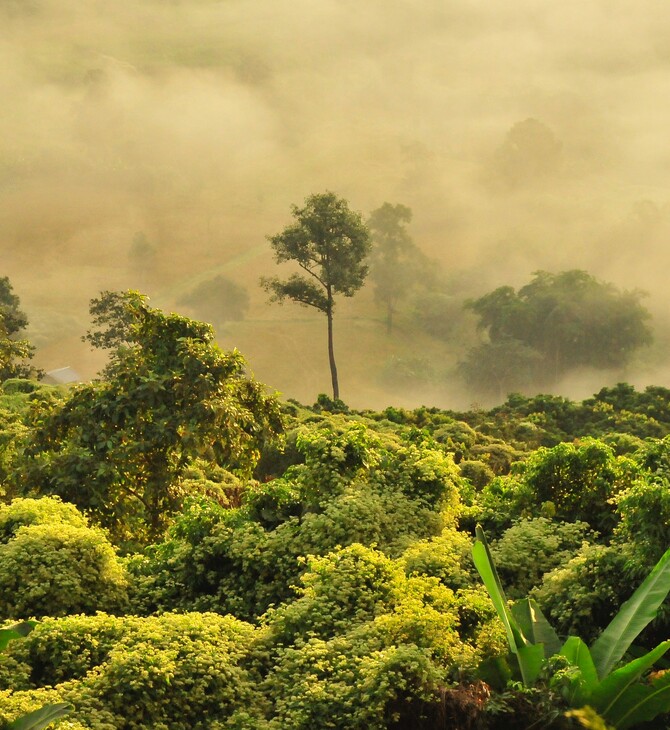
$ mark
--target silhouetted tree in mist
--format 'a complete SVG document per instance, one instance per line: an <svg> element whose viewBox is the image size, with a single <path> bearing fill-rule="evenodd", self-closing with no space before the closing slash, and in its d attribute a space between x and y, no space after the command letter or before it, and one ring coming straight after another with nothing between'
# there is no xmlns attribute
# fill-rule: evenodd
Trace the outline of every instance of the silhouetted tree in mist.
<svg viewBox="0 0 670 730"><path fill-rule="evenodd" d="M465 304L479 317L478 328L486 333L489 342L471 350L461 368L468 381L483 387L488 379L497 389L518 387L519 381L542 383L554 382L571 369L582 366L607 369L624 367L637 349L652 342L652 334L647 324L650 314L639 302L643 295L640 291L620 291L612 284L601 282L583 270L571 270L555 274L543 271L536 272L531 282L517 291L506 285Z"/></svg>
<svg viewBox="0 0 670 730"><path fill-rule="evenodd" d="M412 221L412 210L401 204L393 205L387 202L371 213L367 222L372 238L372 246L370 258L370 277L374 284L374 299L385 308L387 332L391 333L398 304L406 298L411 288L428 275L429 263L427 259L414 243L405 226Z"/></svg>
<svg viewBox="0 0 670 730"><path fill-rule="evenodd" d="M198 317L220 327L227 321L240 321L244 318L249 307L249 294L243 286L222 276L217 276L212 279L203 282L196 286L191 292L180 299L179 303L192 307Z"/></svg>
<svg viewBox="0 0 670 730"><path fill-rule="evenodd" d="M536 184L558 173L562 162L562 144L556 137L553 131L543 122L533 118L528 118L513 125L506 134L504 141L495 154L494 173L500 183L513 188Z"/></svg>

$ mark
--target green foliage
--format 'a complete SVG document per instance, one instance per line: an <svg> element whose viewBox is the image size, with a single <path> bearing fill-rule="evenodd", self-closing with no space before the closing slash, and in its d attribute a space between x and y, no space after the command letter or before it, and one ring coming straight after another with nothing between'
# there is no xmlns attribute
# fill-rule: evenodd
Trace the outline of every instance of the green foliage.
<svg viewBox="0 0 670 730"><path fill-rule="evenodd" d="M206 730L216 721L222 722L231 715L237 706L253 703L253 688L240 664L253 637L253 628L230 617L186 614L181 616L167 615L138 623L137 627L114 646L106 663L87 677L84 685L108 711L114 714L119 730L140 730L147 727L169 727L175 730Z"/></svg>
<svg viewBox="0 0 670 730"><path fill-rule="evenodd" d="M12 644L10 651L0 656L0 688L27 691L83 679L93 669L105 663L110 653L119 640L144 620L110 615L99 612L94 615L73 615L60 618L43 618L24 641Z"/></svg>
<svg viewBox="0 0 670 730"><path fill-rule="evenodd" d="M438 534L446 522L453 522L458 498L459 473L448 455L431 444L388 438L383 443L361 423L346 424L333 420L329 426L304 426L295 442L305 461L290 468L284 476L261 485L249 485L244 494L242 508L226 512L202 507L202 503L193 503L175 523L166 540L128 564L135 577L134 604L139 612L174 609L227 611L246 619L262 614L271 603L277 605L293 596L293 588L305 567L298 560L304 555L321 555L354 542L377 546L386 553L398 556L412 540Z"/></svg>
<svg viewBox="0 0 670 730"><path fill-rule="evenodd" d="M317 727L327 727L336 730L385 730L407 713L410 699L415 698L425 701L434 699L432 688L440 678L440 674L430 660L429 652L420 649L414 645L387 646L373 634L369 638L364 633L332 638L328 641L310 637L301 648L287 648L279 657L273 670L264 683L263 690L275 699L271 729L276 730L289 727L298 730L311 730Z"/></svg>
<svg viewBox="0 0 670 730"><path fill-rule="evenodd" d="M25 328L28 324L28 320L25 314L20 308L20 300L18 296L13 293L13 288L7 276L0 278L0 324L5 333L8 337L16 334Z"/></svg>
<svg viewBox="0 0 670 730"><path fill-rule="evenodd" d="M610 500L619 492L631 484L637 476L637 470L633 462L622 457L615 457L611 448L598 440L586 439L577 444L561 444L551 449L540 448L524 462L522 469L522 479L537 505L551 502L555 509L556 518L561 520L586 522L601 532L611 532L616 520Z"/></svg>
<svg viewBox="0 0 670 730"><path fill-rule="evenodd" d="M66 700L74 705L73 719L91 730L138 730L149 727L197 730L224 727L237 708L245 707L253 712L256 701L254 686L242 663L254 641L255 629L232 618L208 614L165 615L149 619L115 618L100 614L94 617L73 617L44 621L13 658L11 651L7 659L24 662L27 678L40 689L26 689L4 697L0 718L21 709L30 709L41 701Z"/></svg>
<svg viewBox="0 0 670 730"><path fill-rule="evenodd" d="M414 541L401 556L405 571L408 576L425 576L437 578L444 585L454 590L470 587L473 583L473 568L470 554L471 546L471 539L466 534L462 533L451 527L446 527L441 534L426 540Z"/></svg>
<svg viewBox="0 0 670 730"><path fill-rule="evenodd" d="M58 704L46 705L27 714L20 717L9 724L9 730L43 730L49 726L55 721L69 714L71 710L71 706L67 703L56 703Z"/></svg>
<svg viewBox="0 0 670 730"><path fill-rule="evenodd" d="M641 292L620 292L613 285L600 282L585 271L572 270L554 274L542 271L536 272L533 280L517 292L507 285L466 304L479 318L478 328L487 332L489 341L472 352L468 360L479 382L486 383L486 373L501 393L514 387L515 379L523 374L531 376L531 382L553 382L570 369L580 366L603 368L621 367L627 363L635 350L652 342L651 333L646 323L651 314L640 304Z"/></svg>
<svg viewBox="0 0 670 730"><path fill-rule="evenodd" d="M26 340L19 338L20 333L27 326L28 321L24 312L19 309L20 303L18 296L13 293L13 288L8 277L0 277L0 383L10 378L28 378L40 374L27 362L33 357L35 348Z"/></svg>
<svg viewBox="0 0 670 730"><path fill-rule="evenodd" d="M353 545L310 562L298 600L269 613L267 641L271 648L271 667L262 688L273 700L271 727L386 728L396 726L419 727L436 713L437 694L442 683L474 668L482 655L471 639L468 628L461 630L461 616L475 610L470 593L459 597L432 577L405 576L402 564L361 545ZM494 640L488 646L499 650L500 644ZM483 623L491 625L491 610Z"/></svg>
<svg viewBox="0 0 670 730"><path fill-rule="evenodd" d="M566 701L575 708L590 704L606 720L622 730L653 719L659 715L670 711L670 676L664 673L645 682L640 680L670 648L670 641L664 641L654 649L622 666L618 666L634 640L654 618L670 590L670 548L662 557L651 572L596 640L590 650L579 637L570 636L559 650L558 637L534 603L527 599L509 608L484 534L478 526L477 539L473 547L473 559L501 620L505 627L511 654L515 656L525 685L532 686L539 678L546 655L557 654L566 659L572 670L563 675Z"/></svg>
<svg viewBox="0 0 670 730"><path fill-rule="evenodd" d="M62 502L58 497L45 497L40 499L26 498L15 498L10 504L0 505L0 543L6 543L17 535L18 530L22 527L34 525L58 525L63 524L79 528L88 528L88 521L74 505Z"/></svg>
<svg viewBox="0 0 670 730"><path fill-rule="evenodd" d="M478 460L462 460L458 465L461 476L469 481L476 489L480 490L490 483L496 477L493 471L485 462Z"/></svg>
<svg viewBox="0 0 670 730"><path fill-rule="evenodd" d="M49 524L36 524L20 528L15 536L0 546L0 617L60 616L76 612L92 613L97 610L119 610L126 601L126 578L115 551L101 531L94 528L76 526L61 522Z"/></svg>
<svg viewBox="0 0 670 730"><path fill-rule="evenodd" d="M616 506L621 519L616 531L617 539L634 545L638 556L644 564L653 565L665 551L666 547L670 542L670 485L666 479L649 481L641 479L616 496Z"/></svg>
<svg viewBox="0 0 670 730"><path fill-rule="evenodd" d="M545 575L541 586L533 592L533 596L561 635L572 634L581 636L585 641L594 639L614 615L618 606L626 596L626 584L621 579L629 574L626 568L628 555L618 546L589 545L582 548L574 558Z"/></svg>
<svg viewBox="0 0 670 730"><path fill-rule="evenodd" d="M521 520L505 531L500 539L491 544L491 552L503 584L512 598L520 598L528 594L532 588L541 584L543 576L570 560L593 536L587 524L580 522L571 523L555 522L543 517Z"/></svg>
<svg viewBox="0 0 670 730"><path fill-rule="evenodd" d="M9 730L43 730L56 720L68 715L72 707L67 703L57 703L55 704L47 704L22 714L8 723L8 718L0 718L0 725ZM28 635L33 629L36 622L32 621L26 621L0 628L0 651L5 650L10 642Z"/></svg>
<svg viewBox="0 0 670 730"><path fill-rule="evenodd" d="M281 426L277 400L265 394L263 385L246 376L244 360L237 351L222 352L214 342L211 326L173 314L167 315L148 306L144 297L130 292L113 298L113 309L106 309L98 316L111 324L99 346L116 345L103 380L75 388L64 403L52 404L42 402L34 412L30 437L21 466L31 487L42 493L57 494L86 510L101 524L113 531L118 541L139 541L159 534L184 499L177 483L192 460L199 456L244 475L249 475L257 460L261 443L275 435Z"/></svg>

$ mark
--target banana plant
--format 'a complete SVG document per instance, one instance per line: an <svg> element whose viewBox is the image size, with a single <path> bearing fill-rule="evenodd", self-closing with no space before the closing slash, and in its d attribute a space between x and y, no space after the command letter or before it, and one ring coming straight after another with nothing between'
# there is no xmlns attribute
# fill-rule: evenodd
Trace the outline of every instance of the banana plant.
<svg viewBox="0 0 670 730"><path fill-rule="evenodd" d="M670 711L670 671L645 679L653 665L670 649L670 640L663 642L640 658L618 666L633 641L654 618L670 590L670 548L661 558L651 572L590 648L578 637L570 637L562 643L534 601L526 598L509 607L483 531L478 525L472 554L475 564L505 629L511 654L516 659L524 685L531 686L536 682L546 658L557 655L562 657L576 670L568 686L566 698L571 707L580 708L588 705L619 730L623 730L653 719L658 715Z"/></svg>
<svg viewBox="0 0 670 730"><path fill-rule="evenodd" d="M45 705L36 710L21 716L7 725L8 730L44 730L56 720L68 714L73 707L67 703L57 703ZM0 628L0 650L4 650L11 641L26 636L36 625L36 621L24 621Z"/></svg>

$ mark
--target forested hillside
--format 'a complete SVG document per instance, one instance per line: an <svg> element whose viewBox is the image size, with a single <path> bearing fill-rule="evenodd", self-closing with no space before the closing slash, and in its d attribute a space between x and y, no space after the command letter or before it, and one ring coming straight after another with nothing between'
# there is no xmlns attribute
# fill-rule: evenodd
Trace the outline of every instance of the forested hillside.
<svg viewBox="0 0 670 730"><path fill-rule="evenodd" d="M12 639L0 656L0 716L5 728L20 715L47 707L63 730L206 729L384 730L388 728L633 728L669 708L663 660L670 628L666 550L670 542L670 390L655 386L640 392L623 382L579 403L555 396L512 396L495 409L453 412L432 408L355 411L323 394L313 406L280 400L248 375L241 354L219 349L209 325L153 308L141 294L106 294L93 303L94 323L88 341L112 354L99 380L77 386L49 386L22 377L3 380L0 398L0 617ZM493 562L507 598L522 601L512 620L512 653L486 566ZM658 562L653 591L635 595L635 627L604 629ZM643 709L612 701L612 682ZM601 648L615 632L617 643L610 662L603 663ZM582 657L589 644L599 672Z"/></svg>

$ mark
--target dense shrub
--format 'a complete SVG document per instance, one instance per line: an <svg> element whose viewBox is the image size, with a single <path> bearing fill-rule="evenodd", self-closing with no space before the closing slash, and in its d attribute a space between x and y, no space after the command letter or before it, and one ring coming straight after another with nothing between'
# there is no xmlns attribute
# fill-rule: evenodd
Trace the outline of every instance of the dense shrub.
<svg viewBox="0 0 670 730"><path fill-rule="evenodd" d="M301 636L313 635L325 638L345 631L354 625L372 620L376 615L388 611L394 604L400 583L404 578L402 566L379 552L358 544L354 544L348 547L309 561L309 570L302 577L303 586L300 598L270 613L270 620L275 640L282 644L290 644Z"/></svg>
<svg viewBox="0 0 670 730"><path fill-rule="evenodd" d="M626 575L627 554L619 546L587 545L573 558L560 567L545 575L541 586L532 592L549 621L560 635L577 635L588 643L596 637L617 612L622 602L630 596L637 585L621 579Z"/></svg>
<svg viewBox="0 0 670 730"><path fill-rule="evenodd" d="M670 482L665 479L652 479L648 481L640 479L627 489L616 496L616 506L622 520L617 527L617 536L620 540L634 544L639 559L650 568L657 562L670 545Z"/></svg>
<svg viewBox="0 0 670 730"><path fill-rule="evenodd" d="M270 729L313 730L317 728L331 728L335 730L386 730L409 705L409 698L432 699L441 674L430 660L430 653L413 645L388 646L373 631L365 630L327 640L311 638L302 647L285 649L263 686L263 690L274 699Z"/></svg>
<svg viewBox="0 0 670 730"><path fill-rule="evenodd" d="M225 510L205 507L203 501L191 501L184 513L177 518L166 540L129 561L128 568L134 576L133 606L140 614L172 609L229 612L245 620L261 615L268 607L294 597L293 589L305 567L300 558L307 555L323 555L338 547L358 542L368 545L375 544L384 554L399 556L412 541L439 534L444 525L454 523L460 479L452 458L432 443L401 441L396 437L380 439L359 423L343 426L338 421L333 428L304 428L296 442L305 454L305 463L291 467L283 477L261 485L248 485L241 509Z"/></svg>
<svg viewBox="0 0 670 730"><path fill-rule="evenodd" d="M521 520L505 531L501 538L491 545L491 552L499 574L509 598L521 598L526 596L531 589L541 583L543 575L557 568L572 558L592 536L588 524L580 522L570 523L557 522L542 517L533 519Z"/></svg>
<svg viewBox="0 0 670 730"><path fill-rule="evenodd" d="M452 528L445 528L440 535L432 538L413 542L402 555L402 561L407 575L412 576L420 575L438 578L444 585L454 590L467 587L478 583L480 579L476 578L471 556L472 541L467 535Z"/></svg>
<svg viewBox="0 0 670 730"><path fill-rule="evenodd" d="M79 528L84 528L89 525L83 514L72 504L63 502L57 497L44 497L39 499L23 498L16 498L11 503L0 506L0 543L5 543L15 536L20 527L24 526L50 524L65 524Z"/></svg>
<svg viewBox="0 0 670 730"><path fill-rule="evenodd" d="M487 464L482 461L476 460L462 460L459 464L459 468L461 476L468 480L476 489L481 489L491 482L495 477L495 473Z"/></svg>
<svg viewBox="0 0 670 730"><path fill-rule="evenodd" d="M61 616L71 613L90 613L100 610L119 610L126 601L126 579L124 571L114 549L100 530L63 523L39 524L21 527L13 538L0 546L0 618L22 618L48 616Z"/></svg>
<svg viewBox="0 0 670 730"><path fill-rule="evenodd" d="M27 647L19 647L17 641L10 645L9 658L28 662L31 677L39 677L45 686L4 695L8 704L0 711L7 719L49 701L70 701L75 708L69 719L72 729L82 727L97 730L138 730L148 728L179 730L209 730L223 727L238 708L254 709L256 696L255 687L242 663L254 641L255 628L231 618L208 614L166 615L153 618L76 617L45 622L47 628L37 627L35 637L28 637ZM75 672L59 669L56 661L79 663ZM49 689L49 681L67 679L68 674L76 676ZM40 665L44 658L51 668L46 670Z"/></svg>
<svg viewBox="0 0 670 730"><path fill-rule="evenodd" d="M634 476L634 465L628 460L615 456L611 448L598 440L586 439L578 444L561 444L551 449L540 449L528 458L523 467L523 480L532 492L537 504L551 502L555 507L557 519L569 521L583 521L603 532L609 532L615 523L614 510L609 500L619 491L629 484Z"/></svg>
<svg viewBox="0 0 670 730"><path fill-rule="evenodd" d="M25 638L10 643L7 651L0 654L0 689L28 690L59 685L65 682L82 679L93 669L103 664L120 638L130 632L144 619L113 616L98 612L95 616L77 615L60 618L46 618L40 621Z"/></svg>
<svg viewBox="0 0 670 730"><path fill-rule="evenodd" d="M139 623L134 631L123 637L110 653L108 661L85 680L84 685L117 719L117 730L143 730L148 727L168 727L172 730L207 730L214 726L214 721L224 722L237 705L252 704L254 690L239 662L246 653L253 636L253 628L230 617L190 614L186 615L166 615Z"/></svg>

